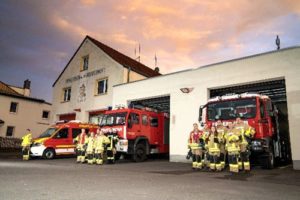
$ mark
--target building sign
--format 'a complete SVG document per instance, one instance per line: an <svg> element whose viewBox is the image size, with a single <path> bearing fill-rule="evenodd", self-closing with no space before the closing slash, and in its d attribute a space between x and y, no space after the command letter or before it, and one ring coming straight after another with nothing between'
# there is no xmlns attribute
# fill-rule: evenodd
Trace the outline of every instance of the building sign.
<svg viewBox="0 0 300 200"><path fill-rule="evenodd" d="M72 77L68 79L66 79L66 83L70 83L83 79L91 77L105 72L105 68L103 68L89 72L87 72L87 73L83 75L79 75Z"/></svg>

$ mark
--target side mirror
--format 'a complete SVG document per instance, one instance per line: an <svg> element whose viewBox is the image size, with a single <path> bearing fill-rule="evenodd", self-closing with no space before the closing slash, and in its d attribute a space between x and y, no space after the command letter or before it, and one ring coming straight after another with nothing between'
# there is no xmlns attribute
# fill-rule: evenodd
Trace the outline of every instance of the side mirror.
<svg viewBox="0 0 300 200"><path fill-rule="evenodd" d="M199 111L199 115L198 119L199 123L202 122L202 118L203 106L200 106Z"/></svg>

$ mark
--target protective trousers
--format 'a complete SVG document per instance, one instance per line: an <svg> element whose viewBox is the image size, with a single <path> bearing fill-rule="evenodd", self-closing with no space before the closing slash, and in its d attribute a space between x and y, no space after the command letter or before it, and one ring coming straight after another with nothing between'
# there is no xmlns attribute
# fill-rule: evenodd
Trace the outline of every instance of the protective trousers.
<svg viewBox="0 0 300 200"><path fill-rule="evenodd" d="M235 143L233 142L228 145L228 160L229 164L230 172L234 172L235 173L239 172L239 167L238 162L240 151L239 146Z"/></svg>
<svg viewBox="0 0 300 200"><path fill-rule="evenodd" d="M29 160L30 152L30 146L23 146L22 150L23 160Z"/></svg>

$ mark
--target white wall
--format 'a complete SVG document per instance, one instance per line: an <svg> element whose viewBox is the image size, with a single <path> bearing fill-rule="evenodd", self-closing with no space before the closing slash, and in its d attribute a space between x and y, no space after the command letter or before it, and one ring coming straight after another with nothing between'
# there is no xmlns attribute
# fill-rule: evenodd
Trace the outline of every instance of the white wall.
<svg viewBox="0 0 300 200"><path fill-rule="evenodd" d="M74 113L74 109L81 109L81 112L76 111L76 119L84 122L88 122L89 112L103 109L107 109L108 106L112 106L112 94L114 85L127 82L127 69L115 61L88 39L86 39L81 47L69 64L65 71L59 79L53 89L53 121L57 121L59 119L59 115L63 114ZM107 94L95 96L96 81L104 77L108 77L108 89ZM101 69L105 68L103 72L94 76L75 81L71 83L67 83L66 80L72 77L79 75L84 76L86 73ZM62 102L63 92L63 88L67 87L71 87L71 100L68 102ZM86 88L86 100L82 102L78 101L79 92L81 84L85 84ZM80 72L80 67L82 64L82 57L88 55L89 55L89 61L88 70ZM130 81L143 79L145 77L132 71L130 73Z"/></svg>
<svg viewBox="0 0 300 200"><path fill-rule="evenodd" d="M88 111L92 111L96 109L106 109L107 107L112 105L112 86L119 83L122 83L123 79L123 67L114 61L90 41L86 39L83 45L70 63L69 65L58 81L53 89L53 110L55 114L54 121L58 119L58 115L68 113L74 112L74 109L81 109L81 112L76 112L76 119L83 121L88 121ZM107 77L108 77L108 89L107 94L95 96L96 80ZM74 81L71 83L66 83L66 79L79 75L83 76L85 74L92 71L104 68L103 73L98 74L94 76L80 80ZM71 98L70 102L62 102L62 96L63 88L67 87L71 87L72 89ZM85 83L86 89L86 100L82 102L78 101L79 92L80 86ZM89 55L89 65L87 70L80 72L80 67L82 64L82 57L88 55Z"/></svg>
<svg viewBox="0 0 300 200"><path fill-rule="evenodd" d="M192 124L197 121L199 106L205 104L208 98L208 89L220 87L230 86L285 78L286 82L289 124L292 152L292 156L294 168L300 169L300 148L296 145L300 139L300 135L297 130L300 130L300 125L299 121L300 115L300 55L300 47L283 50L276 52L218 64L210 66L167 75L127 84L114 87L113 105L123 104L127 104L128 100L132 100L152 97L169 94L171 95L170 110L171 121L170 128L170 161L185 161L185 156L187 151L186 144L189 131L192 129ZM188 94L181 93L180 88L191 87L195 90Z"/></svg>
<svg viewBox="0 0 300 200"><path fill-rule="evenodd" d="M0 95L0 111L1 109L0 118L5 122L3 126L0 126L0 136L5 137L6 135L7 126L14 126L15 128L13 137L21 138L26 132L26 129L30 128L33 134L33 138L39 135L50 125L51 116L52 114L51 109L51 105L45 103L41 103L17 98ZM17 113L10 113L10 108L11 102L17 102L18 104ZM50 111L49 118L45 119L42 118L42 114L44 110L46 111Z"/></svg>

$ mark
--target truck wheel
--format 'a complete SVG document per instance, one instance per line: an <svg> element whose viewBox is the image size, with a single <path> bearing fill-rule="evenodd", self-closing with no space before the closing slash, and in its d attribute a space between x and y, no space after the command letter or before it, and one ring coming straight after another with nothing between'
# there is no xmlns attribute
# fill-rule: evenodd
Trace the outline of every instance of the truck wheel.
<svg viewBox="0 0 300 200"><path fill-rule="evenodd" d="M272 151L270 152L269 152L267 156L264 158L263 157L263 161L262 168L265 169L273 169L274 167L274 160L275 162L274 157L274 155Z"/></svg>
<svg viewBox="0 0 300 200"><path fill-rule="evenodd" d="M46 159L53 159L55 157L55 153L53 149L46 149L43 154L43 157Z"/></svg>
<svg viewBox="0 0 300 200"><path fill-rule="evenodd" d="M147 157L146 152L146 148L144 144L140 143L138 145L137 143L133 156L133 161L137 162L141 162L145 161Z"/></svg>

